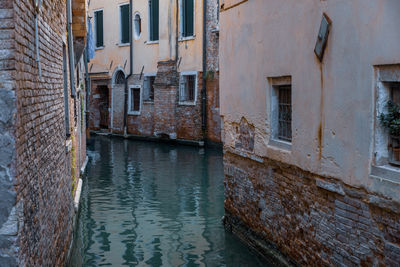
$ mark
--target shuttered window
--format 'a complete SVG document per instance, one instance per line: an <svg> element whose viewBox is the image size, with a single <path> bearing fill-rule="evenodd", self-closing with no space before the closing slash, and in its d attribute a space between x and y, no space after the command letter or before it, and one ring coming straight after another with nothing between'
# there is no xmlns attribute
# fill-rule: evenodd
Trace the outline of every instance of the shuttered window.
<svg viewBox="0 0 400 267"><path fill-rule="evenodd" d="M120 43L123 44L129 43L129 4L125 4L120 6L120 28L121 38Z"/></svg>
<svg viewBox="0 0 400 267"><path fill-rule="evenodd" d="M159 39L159 0L149 0L149 10L150 20L149 24L150 28L150 41L158 41Z"/></svg>
<svg viewBox="0 0 400 267"><path fill-rule="evenodd" d="M95 22L95 38L96 48L99 48L104 46L104 39L103 20L103 10L99 10L94 12Z"/></svg>
<svg viewBox="0 0 400 267"><path fill-rule="evenodd" d="M194 35L194 0L181 0L182 2L182 13L181 11L182 16L181 17L182 21L181 26L182 24L182 37L190 37Z"/></svg>

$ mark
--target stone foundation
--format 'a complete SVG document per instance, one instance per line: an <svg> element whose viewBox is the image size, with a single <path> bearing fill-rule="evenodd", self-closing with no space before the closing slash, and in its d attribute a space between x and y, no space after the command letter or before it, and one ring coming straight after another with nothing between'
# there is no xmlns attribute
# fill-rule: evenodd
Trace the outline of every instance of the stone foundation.
<svg viewBox="0 0 400 267"><path fill-rule="evenodd" d="M268 255L276 248L297 264L311 266L360 266L374 266L378 265L397 266L400 261L400 204L362 189L350 187L338 180L320 176L304 171L299 168L265 158L251 158L245 153L240 155L234 150L225 149L224 158L225 184L225 225L251 246L264 255Z"/></svg>

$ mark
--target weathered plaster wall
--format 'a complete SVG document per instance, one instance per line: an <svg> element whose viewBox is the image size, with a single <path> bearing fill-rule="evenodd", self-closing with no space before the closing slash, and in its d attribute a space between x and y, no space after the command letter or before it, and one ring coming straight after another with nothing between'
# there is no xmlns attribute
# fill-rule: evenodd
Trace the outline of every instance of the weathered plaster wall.
<svg viewBox="0 0 400 267"><path fill-rule="evenodd" d="M399 23L395 13L399 8L400 3L393 0L369 1L282 1L266 1L256 0L245 2L221 13L220 53L221 75L221 113L224 117L226 146L234 147L236 138L235 123L239 123L243 116L255 127L254 154L286 162L311 172L339 178L352 185L369 187L372 182L368 177L371 165L374 118L374 65L400 63L400 50L397 44L400 39L400 33L396 30ZM291 150L287 151L268 145L271 134L270 102L271 88L266 78L291 75L292 82L293 116L292 120L293 136ZM332 27L323 63L321 65L313 52L323 12L329 16L332 21Z"/></svg>

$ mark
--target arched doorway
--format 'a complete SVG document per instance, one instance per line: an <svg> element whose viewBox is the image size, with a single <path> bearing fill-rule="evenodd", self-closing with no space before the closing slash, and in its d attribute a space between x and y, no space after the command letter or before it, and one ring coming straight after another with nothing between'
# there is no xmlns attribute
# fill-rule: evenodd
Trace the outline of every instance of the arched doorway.
<svg viewBox="0 0 400 267"><path fill-rule="evenodd" d="M126 76L122 68L117 68L114 72L112 80L112 106L111 123L112 131L116 133L124 133L124 110L125 96Z"/></svg>

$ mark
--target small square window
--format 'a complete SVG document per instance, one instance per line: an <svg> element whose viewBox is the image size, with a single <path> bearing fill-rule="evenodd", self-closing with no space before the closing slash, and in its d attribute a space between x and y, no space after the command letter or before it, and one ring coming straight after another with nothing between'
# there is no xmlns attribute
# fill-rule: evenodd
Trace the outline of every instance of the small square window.
<svg viewBox="0 0 400 267"><path fill-rule="evenodd" d="M154 101L154 84L156 76L150 75L152 76L148 75L150 76L145 76L144 85L144 100L147 101Z"/></svg>
<svg viewBox="0 0 400 267"><path fill-rule="evenodd" d="M196 99L196 84L197 80L196 75L187 75L183 74L180 79L179 98L179 102L184 103L189 103L194 104Z"/></svg>
<svg viewBox="0 0 400 267"><path fill-rule="evenodd" d="M138 115L140 114L141 106L141 88L139 87L131 87L129 93L129 114L132 115Z"/></svg>

